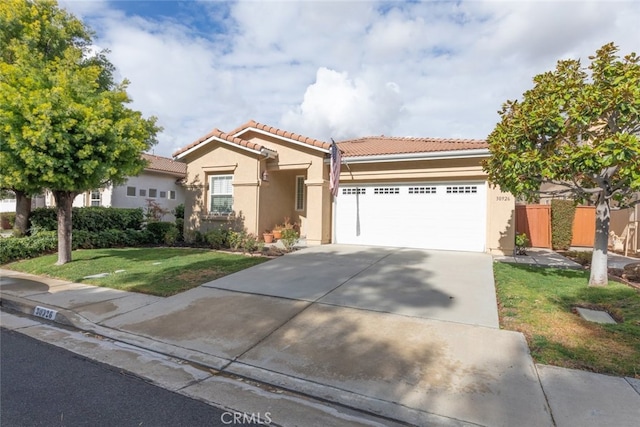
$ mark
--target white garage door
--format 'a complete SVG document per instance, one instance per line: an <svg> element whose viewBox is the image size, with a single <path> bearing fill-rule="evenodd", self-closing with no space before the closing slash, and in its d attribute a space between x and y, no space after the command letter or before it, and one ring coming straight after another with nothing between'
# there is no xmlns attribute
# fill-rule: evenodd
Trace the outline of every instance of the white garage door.
<svg viewBox="0 0 640 427"><path fill-rule="evenodd" d="M484 252L485 248L486 234L486 186L484 182L466 182L462 183L377 184L340 187L336 205L335 226L336 243L470 251Z"/></svg>

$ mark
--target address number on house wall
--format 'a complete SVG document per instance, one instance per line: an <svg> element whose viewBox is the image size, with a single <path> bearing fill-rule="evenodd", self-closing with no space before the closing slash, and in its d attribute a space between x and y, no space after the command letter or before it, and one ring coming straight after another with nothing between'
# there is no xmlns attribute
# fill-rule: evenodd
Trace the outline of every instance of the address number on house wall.
<svg viewBox="0 0 640 427"><path fill-rule="evenodd" d="M39 306L35 306L33 315L49 320L54 320L56 316L57 312L58 311Z"/></svg>
<svg viewBox="0 0 640 427"><path fill-rule="evenodd" d="M496 196L496 200L499 201L511 201L511 197L509 196Z"/></svg>

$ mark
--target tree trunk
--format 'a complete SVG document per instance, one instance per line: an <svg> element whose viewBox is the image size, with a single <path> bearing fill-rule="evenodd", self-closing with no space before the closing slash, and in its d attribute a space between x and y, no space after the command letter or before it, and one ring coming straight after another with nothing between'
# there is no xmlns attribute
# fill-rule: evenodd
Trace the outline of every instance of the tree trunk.
<svg viewBox="0 0 640 427"><path fill-rule="evenodd" d="M57 211L58 239L58 260L56 265L62 265L71 261L72 257L72 206L76 193L65 191L53 191Z"/></svg>
<svg viewBox="0 0 640 427"><path fill-rule="evenodd" d="M16 204L16 215L14 227L14 232L20 236L24 236L27 232L29 228L29 218L31 211L31 197L27 196L25 192L21 191L15 190Z"/></svg>
<svg viewBox="0 0 640 427"><path fill-rule="evenodd" d="M610 225L610 209L609 200L605 198L604 191L599 195L596 207L596 219L594 247L591 264L591 268L589 282L589 286L606 286L608 283L608 241Z"/></svg>

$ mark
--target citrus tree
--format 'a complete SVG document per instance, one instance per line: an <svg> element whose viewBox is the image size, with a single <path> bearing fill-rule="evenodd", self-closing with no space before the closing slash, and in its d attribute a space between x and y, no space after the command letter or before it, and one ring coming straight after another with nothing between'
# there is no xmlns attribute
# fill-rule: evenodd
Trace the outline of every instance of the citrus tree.
<svg viewBox="0 0 640 427"><path fill-rule="evenodd" d="M111 183L117 184L140 172L146 166L140 155L155 143L155 136L159 129L154 118L144 119L140 113L127 107L131 100L126 93L127 81L116 83L113 78L113 68L103 52L92 52L92 32L80 21L59 7L55 1L6 0L0 3L0 122L0 166L3 170L0 186L30 193L49 189L54 196L58 218L58 265L71 261L71 224L72 204L76 195Z"/></svg>
<svg viewBox="0 0 640 427"><path fill-rule="evenodd" d="M618 48L611 43L600 48L586 68L577 60L559 60L556 69L534 77L534 87L524 93L521 100L508 100L499 112L501 119L487 139L492 156L483 163L484 170L488 173L490 182L528 201L533 201L543 193L558 197L571 198L579 202L590 202L596 205L596 230L589 286L607 285L607 252L611 206L630 207L639 203L640 179L640 59L634 52L621 59L617 54Z"/></svg>

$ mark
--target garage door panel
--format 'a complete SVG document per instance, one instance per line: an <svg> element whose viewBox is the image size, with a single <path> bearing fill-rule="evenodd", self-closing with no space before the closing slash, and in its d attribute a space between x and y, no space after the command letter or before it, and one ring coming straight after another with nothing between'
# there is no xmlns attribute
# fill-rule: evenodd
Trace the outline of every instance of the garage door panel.
<svg viewBox="0 0 640 427"><path fill-rule="evenodd" d="M341 193L336 207L336 242L343 243L457 250L484 251L486 227L486 189L484 183L447 184L443 183L425 183L423 184L381 184L341 188Z"/></svg>

